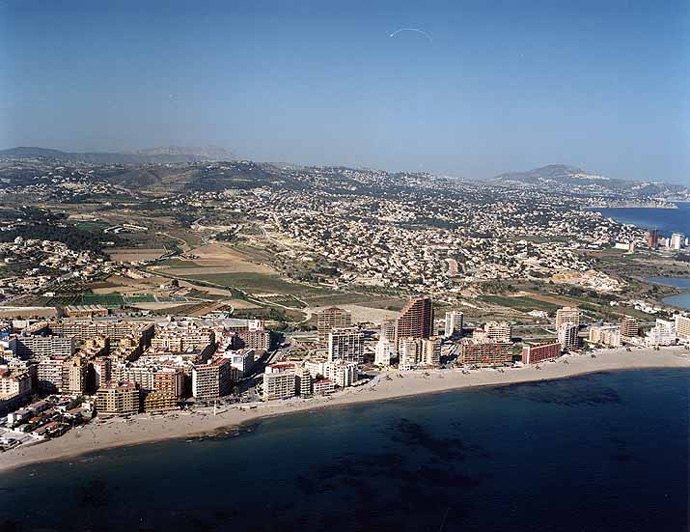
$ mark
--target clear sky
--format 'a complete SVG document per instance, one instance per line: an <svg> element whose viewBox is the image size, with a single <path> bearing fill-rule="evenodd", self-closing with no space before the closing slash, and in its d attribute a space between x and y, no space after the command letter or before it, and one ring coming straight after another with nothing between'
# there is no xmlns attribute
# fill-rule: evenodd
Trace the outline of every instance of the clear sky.
<svg viewBox="0 0 690 532"><path fill-rule="evenodd" d="M554 163L572 164L613 177L662 179L690 184L690 4L689 0L449 1L372 0L72 1L0 0L0 147L37 146L79 151L120 151L167 145L219 145L254 160L418 170L457 176L482 177ZM389 35L401 27L420 28L433 38L409 31Z"/></svg>

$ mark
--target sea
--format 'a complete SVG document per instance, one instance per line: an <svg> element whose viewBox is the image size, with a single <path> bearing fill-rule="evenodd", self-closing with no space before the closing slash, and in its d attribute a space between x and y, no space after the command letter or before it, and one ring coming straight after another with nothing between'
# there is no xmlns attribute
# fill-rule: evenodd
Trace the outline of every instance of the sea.
<svg viewBox="0 0 690 532"><path fill-rule="evenodd" d="M129 531L388 531L554 531L688 531L689 369L653 369L591 374L567 379L471 389L268 418L213 437L170 441L102 451L67 460L30 466L0 474L0 530Z"/></svg>
<svg viewBox="0 0 690 532"><path fill-rule="evenodd" d="M680 232L687 236L690 232L690 203L679 202L676 209L630 208L597 209L597 211L622 223L632 224L647 229L658 229L661 235L669 237L673 232ZM664 303L684 309L690 309L690 278L667 278L655 277L646 280L653 282L681 288L688 288L688 292L665 298Z"/></svg>
<svg viewBox="0 0 690 532"><path fill-rule="evenodd" d="M677 209L637 208L618 208L596 209L597 212L601 212L604 216L613 218L621 223L632 224L647 229L658 229L663 236L669 236L674 232L680 232L687 236L690 232L690 203L682 202L677 202Z"/></svg>

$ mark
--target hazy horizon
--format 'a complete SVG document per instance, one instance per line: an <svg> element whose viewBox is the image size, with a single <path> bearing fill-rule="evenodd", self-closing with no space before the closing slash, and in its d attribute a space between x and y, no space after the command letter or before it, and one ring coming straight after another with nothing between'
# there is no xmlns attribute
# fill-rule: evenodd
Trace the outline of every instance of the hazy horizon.
<svg viewBox="0 0 690 532"><path fill-rule="evenodd" d="M0 4L0 125L0 147L32 146L69 151L123 152L161 146L221 146L242 158L310 165L337 165L415 171L477 179L559 163L616 178L690 183L688 85L690 9L682 0L656 3L598 2L433 2L422 5L408 1L332 5L309 1L283 2L149 2L144 6L128 1L106 6L76 0L53 4L25 1ZM389 36L403 27L426 32L405 31Z"/></svg>

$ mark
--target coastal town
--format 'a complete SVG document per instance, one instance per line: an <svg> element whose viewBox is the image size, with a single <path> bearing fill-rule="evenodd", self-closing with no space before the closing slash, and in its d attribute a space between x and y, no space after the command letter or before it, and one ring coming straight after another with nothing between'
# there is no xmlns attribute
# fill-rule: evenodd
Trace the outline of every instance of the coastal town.
<svg viewBox="0 0 690 532"><path fill-rule="evenodd" d="M642 350L652 361L659 350L671 349L681 362L690 363L690 316L678 312L671 318L642 324L630 316L617 323L585 323L579 308L561 307L543 329L552 338L518 338L509 322L466 323L462 312L452 310L436 317L431 297L422 295L411 298L396 318L376 324L356 322L349 311L333 306L318 313L316 330L286 335L270 330L263 321L226 318L124 319L108 315L107 309L94 306L71 309L72 318L7 320L0 329L0 444L8 456L89 425L96 426L121 417L145 424L153 417L206 416L230 409L261 412L266 404L300 405L328 401L356 389L376 400L373 390L378 382L416 374L465 375L470 383L473 374L489 371L496 374L515 373L575 357L596 357L608 350Z"/></svg>
<svg viewBox="0 0 690 532"><path fill-rule="evenodd" d="M690 315L663 301L677 289L646 283L645 275L682 275L688 268L688 237L648 230L603 216L596 208L627 203L671 209L678 207L667 199L602 188L600 176L572 175L571 180L590 182L569 192L560 186L534 187L486 186L429 175L327 167L282 167L245 161L148 167L83 164L59 167L39 159L5 165L2 193L9 203L0 212L0 460L5 465L35 458L54 448L65 454L89 442L93 449L127 440L119 431L127 427L134 441L167 437L160 432L182 438L265 415L357 401L367 401L484 384L551 378L608 368L632 367L690 363ZM120 177L122 171L183 174L183 185L138 187Z"/></svg>

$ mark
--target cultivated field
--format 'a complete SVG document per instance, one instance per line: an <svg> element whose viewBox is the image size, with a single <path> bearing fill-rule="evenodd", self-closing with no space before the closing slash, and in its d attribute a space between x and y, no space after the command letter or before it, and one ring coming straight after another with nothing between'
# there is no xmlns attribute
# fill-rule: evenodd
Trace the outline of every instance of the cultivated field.
<svg viewBox="0 0 690 532"><path fill-rule="evenodd" d="M147 261L154 260L163 255L166 251L165 249L155 248L114 248L107 251L111 260L118 262L126 262Z"/></svg>
<svg viewBox="0 0 690 532"><path fill-rule="evenodd" d="M251 262L248 256L224 244L208 244L194 249L174 261L169 261L165 264L158 265L152 268L154 271L182 277L196 277L202 275L214 275L242 273L272 274L276 272L268 265Z"/></svg>

